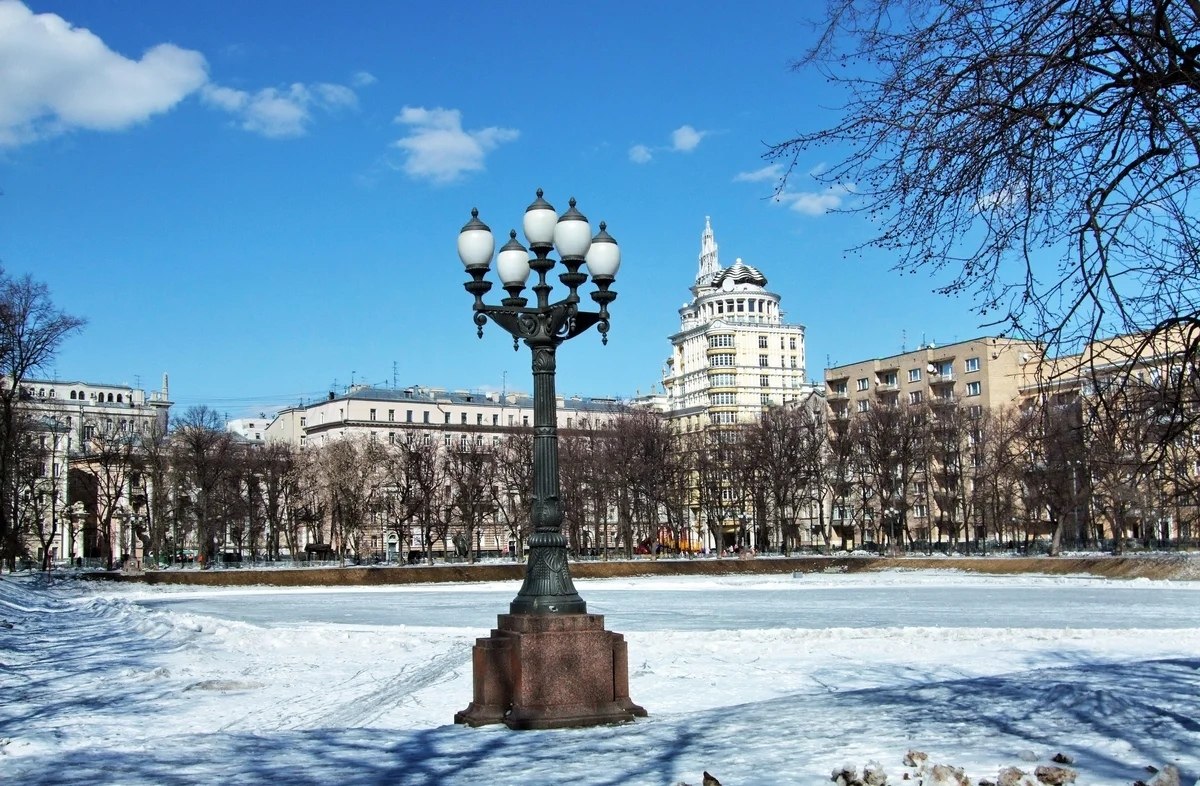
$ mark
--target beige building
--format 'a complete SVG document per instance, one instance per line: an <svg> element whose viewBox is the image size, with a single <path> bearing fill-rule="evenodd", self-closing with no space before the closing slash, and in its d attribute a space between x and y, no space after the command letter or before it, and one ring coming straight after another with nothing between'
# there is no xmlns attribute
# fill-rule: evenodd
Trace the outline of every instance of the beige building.
<svg viewBox="0 0 1200 786"><path fill-rule="evenodd" d="M261 432L266 441L282 441L301 447L323 444L344 436L359 434L394 443L402 432L415 430L442 434L447 447L451 440L469 435L498 441L500 436L513 430L532 428L534 416L532 396L520 393L489 391L484 392L416 386L395 389L355 386L343 395L330 394L325 400L280 411ZM559 429L581 428L608 423L623 404L615 398L561 397L557 401L557 416Z"/></svg>
<svg viewBox="0 0 1200 786"><path fill-rule="evenodd" d="M979 411L1018 402L1025 384L1040 366L1042 352L1032 342L996 337L985 337L943 346L927 345L910 352L830 368L825 371L826 397L832 419L844 419L857 412L866 412L871 406L924 403L955 404Z"/></svg>
<svg viewBox="0 0 1200 786"><path fill-rule="evenodd" d="M90 441L102 435L141 435L165 432L171 404L167 378L164 374L161 390L147 392L134 386L66 380L28 379L22 382L21 407L33 421L36 437L44 455L39 496L45 498L29 508L40 518L43 532L56 531L50 547L52 561L79 557L106 558L105 549L113 549L118 556L122 547L120 543L102 544L95 527L96 510L80 516L71 506L87 496L85 489L70 486L70 466L87 464ZM40 559L44 550L41 542L29 542L30 553Z"/></svg>
<svg viewBox="0 0 1200 786"><path fill-rule="evenodd" d="M728 268L721 267L711 223L707 218L701 241L698 272L691 288L692 299L679 309L680 330L669 338L674 349L664 368L662 404L668 417L685 432L712 426L754 421L766 406L787 404L810 393L814 387L806 381L805 326L785 322L780 296L766 289L767 279L760 271L738 259Z"/></svg>

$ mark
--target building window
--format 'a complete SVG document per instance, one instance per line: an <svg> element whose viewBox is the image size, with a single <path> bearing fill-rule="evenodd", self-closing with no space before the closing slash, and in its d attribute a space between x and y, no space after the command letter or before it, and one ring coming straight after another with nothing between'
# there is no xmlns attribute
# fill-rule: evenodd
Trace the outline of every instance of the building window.
<svg viewBox="0 0 1200 786"><path fill-rule="evenodd" d="M965 359L965 372L976 372L980 370L980 359L977 357L973 357Z"/></svg>
<svg viewBox="0 0 1200 786"><path fill-rule="evenodd" d="M306 427L306 417L301 417L299 423L301 428L302 428Z"/></svg>
<svg viewBox="0 0 1200 786"><path fill-rule="evenodd" d="M896 372L883 372L878 375L878 384L884 386L897 386L897 376Z"/></svg>
<svg viewBox="0 0 1200 786"><path fill-rule="evenodd" d="M758 345L760 349L766 349L768 345L768 336L764 335L758 335Z"/></svg>
<svg viewBox="0 0 1200 786"><path fill-rule="evenodd" d="M714 335L709 337L709 348L730 348L734 346L734 336L722 334L723 335Z"/></svg>
<svg viewBox="0 0 1200 786"><path fill-rule="evenodd" d="M427 424L430 422L430 415L429 411L424 411L423 416L423 422Z"/></svg>
<svg viewBox="0 0 1200 786"><path fill-rule="evenodd" d="M735 356L730 354L720 354L711 358L711 366L718 367L733 367L735 364Z"/></svg>
<svg viewBox="0 0 1200 786"><path fill-rule="evenodd" d="M969 382L966 387L966 394L969 396L978 396L981 392L981 383L977 382Z"/></svg>
<svg viewBox="0 0 1200 786"><path fill-rule="evenodd" d="M909 393L909 404L921 404L923 397L922 391L913 391Z"/></svg>
<svg viewBox="0 0 1200 786"><path fill-rule="evenodd" d="M467 425L468 421L468 415L466 412L462 412L464 413L461 413L461 424L463 425Z"/></svg>
<svg viewBox="0 0 1200 786"><path fill-rule="evenodd" d="M759 356L759 367L767 367L769 364L768 355L763 354Z"/></svg>
<svg viewBox="0 0 1200 786"><path fill-rule="evenodd" d="M913 506L913 513L916 518L927 518L928 514L928 509L926 505L918 503Z"/></svg>
<svg viewBox="0 0 1200 786"><path fill-rule="evenodd" d="M528 415L524 415L523 417L522 415L522 423L523 427L528 427L529 425L529 417Z"/></svg>
<svg viewBox="0 0 1200 786"><path fill-rule="evenodd" d="M394 422L395 418L395 409L388 409L388 422ZM411 422L411 409L409 412L409 419Z"/></svg>
<svg viewBox="0 0 1200 786"><path fill-rule="evenodd" d="M492 417L492 425L494 426L498 426L499 424L499 415L497 414L493 414Z"/></svg>
<svg viewBox="0 0 1200 786"><path fill-rule="evenodd" d="M797 356L792 355L790 359L790 365L792 369L798 368L798 361Z"/></svg>
<svg viewBox="0 0 1200 786"><path fill-rule="evenodd" d="M789 337L789 349L794 351L797 347L796 337Z"/></svg>
<svg viewBox="0 0 1200 786"><path fill-rule="evenodd" d="M483 413L477 413L477 425L483 425Z"/></svg>
<svg viewBox="0 0 1200 786"><path fill-rule="evenodd" d="M860 413L864 413L868 411L869 406L869 402L866 400L861 400L857 402L857 411Z"/></svg>
<svg viewBox="0 0 1200 786"><path fill-rule="evenodd" d="M369 421L376 421L376 409L372 408L369 411Z"/></svg>
<svg viewBox="0 0 1200 786"><path fill-rule="evenodd" d="M921 369L919 368L913 368L908 371L908 382L919 382L922 376Z"/></svg>
<svg viewBox="0 0 1200 786"><path fill-rule="evenodd" d="M450 424L451 420L451 413L447 411L447 412L444 413L444 420L445 424Z"/></svg>
<svg viewBox="0 0 1200 786"><path fill-rule="evenodd" d="M857 380L857 384L856 389L859 391L865 391L869 389L869 378L861 378Z"/></svg>
<svg viewBox="0 0 1200 786"><path fill-rule="evenodd" d="M771 399L769 394L761 394L760 398L760 402L762 406L767 406L771 404Z"/></svg>

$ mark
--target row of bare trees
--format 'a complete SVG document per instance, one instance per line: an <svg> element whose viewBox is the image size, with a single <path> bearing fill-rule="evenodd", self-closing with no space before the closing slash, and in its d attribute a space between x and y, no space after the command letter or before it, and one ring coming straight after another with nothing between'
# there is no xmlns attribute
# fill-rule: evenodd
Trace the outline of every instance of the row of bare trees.
<svg viewBox="0 0 1200 786"><path fill-rule="evenodd" d="M1026 547L1039 538L1050 549L1191 543L1196 533L1198 454L1186 433L1171 434L1153 386L1128 384L1114 397L1049 396L1027 406L975 411L947 404L889 405L878 399L865 411L829 419L820 397L795 406L769 408L753 423L681 433L649 410L628 409L560 433L564 527L573 555L607 556L749 549L790 553L799 548L876 547L889 550L988 549L1000 544ZM528 511L532 486L532 432L527 429L410 429L385 440L367 434L343 437L300 450L281 443L247 444L226 431L216 412L199 406L177 418L170 433L98 432L72 464L71 500L86 509L93 552L109 561L131 552L161 563L183 558L290 559L478 559L482 553L518 555L529 530Z"/></svg>

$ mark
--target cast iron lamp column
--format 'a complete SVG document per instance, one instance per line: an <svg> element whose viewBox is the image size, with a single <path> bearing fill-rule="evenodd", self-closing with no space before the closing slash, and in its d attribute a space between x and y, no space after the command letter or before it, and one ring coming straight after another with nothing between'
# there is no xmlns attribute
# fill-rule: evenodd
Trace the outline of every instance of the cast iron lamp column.
<svg viewBox="0 0 1200 786"><path fill-rule="evenodd" d="M603 223L594 238L586 218L576 208L573 197L568 210L559 217L538 189L536 199L526 210L522 224L529 250L517 242L515 229L497 256L497 273L508 296L497 306L484 304L483 297L493 285L486 280L495 248L494 237L473 208L471 220L461 229L457 250L472 280L463 285L475 297L474 318L480 338L488 318L513 336L515 350L521 339L531 348L534 395L533 497L530 516L534 529L529 541L529 552L524 584L510 606L511 614L586 614L586 604L575 590L567 566L567 540L562 533L563 512L560 499L555 382L557 346L596 325L605 344L609 327L608 305L617 297L610 289L620 263L620 250ZM547 275L558 263L548 255L556 249L564 269L558 279L568 290L566 297L552 303ZM597 312L580 311L578 289L589 279L598 287L590 296L600 306ZM539 275L533 287L537 305L531 306L522 294L531 269ZM586 263L587 273L579 271Z"/></svg>

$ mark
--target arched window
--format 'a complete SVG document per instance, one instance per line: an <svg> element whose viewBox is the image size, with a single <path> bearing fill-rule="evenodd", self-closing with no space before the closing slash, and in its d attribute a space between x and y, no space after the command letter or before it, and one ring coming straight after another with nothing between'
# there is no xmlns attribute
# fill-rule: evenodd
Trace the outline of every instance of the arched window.
<svg viewBox="0 0 1200 786"><path fill-rule="evenodd" d="M113 394L108 392L107 397L107 402L112 403L114 399L113 398Z"/></svg>
<svg viewBox="0 0 1200 786"><path fill-rule="evenodd" d="M70 399L72 400L76 400L77 396L76 391L72 390L70 392Z"/></svg>
<svg viewBox="0 0 1200 786"><path fill-rule="evenodd" d="M44 398L46 394L45 388L40 388L38 392L38 396Z"/></svg>
<svg viewBox="0 0 1200 786"><path fill-rule="evenodd" d="M118 403L122 403L123 399L122 398L122 394L118 393L116 397L116 402Z"/></svg>
<svg viewBox="0 0 1200 786"><path fill-rule="evenodd" d="M49 398L55 398L56 396L56 392L53 388L49 390Z"/></svg>

